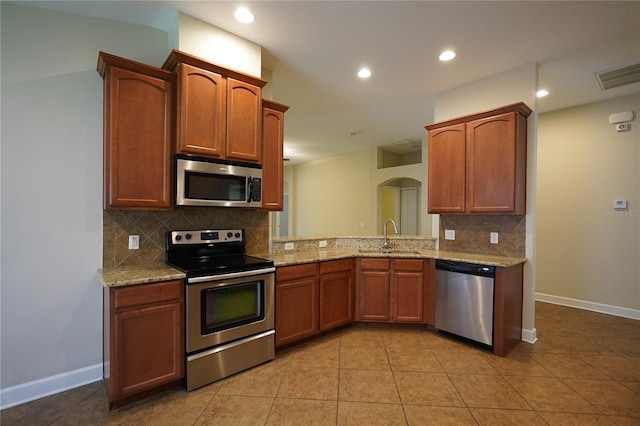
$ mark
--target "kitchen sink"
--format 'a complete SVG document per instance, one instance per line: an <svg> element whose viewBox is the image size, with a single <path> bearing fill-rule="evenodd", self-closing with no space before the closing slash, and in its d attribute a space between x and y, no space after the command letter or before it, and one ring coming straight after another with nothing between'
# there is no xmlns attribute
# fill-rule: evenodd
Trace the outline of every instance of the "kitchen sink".
<svg viewBox="0 0 640 426"><path fill-rule="evenodd" d="M371 254L419 254L419 252L417 251L412 250L390 249L386 249L378 248L370 249L360 248L359 251L360 253Z"/></svg>

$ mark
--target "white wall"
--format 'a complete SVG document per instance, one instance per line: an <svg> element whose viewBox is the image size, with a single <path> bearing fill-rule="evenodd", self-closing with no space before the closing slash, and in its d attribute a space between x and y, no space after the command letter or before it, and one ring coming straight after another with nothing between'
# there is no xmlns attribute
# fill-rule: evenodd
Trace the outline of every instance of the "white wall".
<svg viewBox="0 0 640 426"><path fill-rule="evenodd" d="M258 77L261 77L261 46L212 26L191 16L179 13L178 44L180 50L205 59L213 63Z"/></svg>
<svg viewBox="0 0 640 426"><path fill-rule="evenodd" d="M640 94L538 115L538 141L537 278L536 291L542 299L628 316L640 318L640 122L636 118L628 132L616 132L608 120L609 114L631 110L640 113ZM628 199L628 210L614 211L614 199Z"/></svg>
<svg viewBox="0 0 640 426"><path fill-rule="evenodd" d="M102 377L102 286L95 271L102 266L102 80L96 71L99 50L155 65L161 65L169 52L167 33L149 28L59 13L1 2L1 80L2 100L1 190L2 208L0 234L2 248L1 293L1 372L0 383L3 408L31 395L34 390L44 394L98 379ZM51 378L49 383L33 382Z"/></svg>
<svg viewBox="0 0 640 426"><path fill-rule="evenodd" d="M369 151L359 151L353 153L314 161L294 166L295 185L292 197L295 224L294 235L339 235L346 236L373 235L375 231L375 207L372 208L371 196L370 165Z"/></svg>

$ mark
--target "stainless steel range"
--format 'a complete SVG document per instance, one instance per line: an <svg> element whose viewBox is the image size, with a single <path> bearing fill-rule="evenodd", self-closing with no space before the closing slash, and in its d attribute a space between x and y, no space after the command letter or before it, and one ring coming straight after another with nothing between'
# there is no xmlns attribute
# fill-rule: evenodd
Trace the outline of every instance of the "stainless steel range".
<svg viewBox="0 0 640 426"><path fill-rule="evenodd" d="M246 242L244 230L185 230L166 232L166 262L186 273L185 309L186 321L186 389L190 391L241 371L273 359L275 354L274 333L274 301L275 269L273 261L245 255Z"/></svg>

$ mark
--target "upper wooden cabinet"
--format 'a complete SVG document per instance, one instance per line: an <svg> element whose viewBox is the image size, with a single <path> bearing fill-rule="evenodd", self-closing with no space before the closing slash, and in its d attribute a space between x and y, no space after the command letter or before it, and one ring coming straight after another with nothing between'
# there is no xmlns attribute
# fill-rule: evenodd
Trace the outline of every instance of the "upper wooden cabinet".
<svg viewBox="0 0 640 426"><path fill-rule="evenodd" d="M173 207L171 175L174 128L174 100L176 76L168 71L105 53L100 51L97 69L104 81L104 209L136 209L169 210Z"/></svg>
<svg viewBox="0 0 640 426"><path fill-rule="evenodd" d="M262 121L263 129L262 138L263 142L262 163L263 177L262 210L283 211L283 166L284 114L290 107L276 102L262 99L263 113Z"/></svg>
<svg viewBox="0 0 640 426"><path fill-rule="evenodd" d="M429 130L428 155L428 212L433 213L465 213L465 200L466 186L465 177L466 173L465 164L465 123Z"/></svg>
<svg viewBox="0 0 640 426"><path fill-rule="evenodd" d="M527 119L531 111L523 102L492 110L425 126L429 132L428 153L428 169L429 213L526 214L526 165Z"/></svg>
<svg viewBox="0 0 640 426"><path fill-rule="evenodd" d="M262 159L262 88L267 82L259 78L221 67L180 51L173 50L163 65L164 70L176 71L178 75L178 117L177 152L215 157L224 159L261 164Z"/></svg>
<svg viewBox="0 0 640 426"><path fill-rule="evenodd" d="M178 107L179 120L177 122L177 152L183 152L218 157L223 157L225 152L224 145L226 138L226 81L221 75L187 64L177 64L179 94Z"/></svg>

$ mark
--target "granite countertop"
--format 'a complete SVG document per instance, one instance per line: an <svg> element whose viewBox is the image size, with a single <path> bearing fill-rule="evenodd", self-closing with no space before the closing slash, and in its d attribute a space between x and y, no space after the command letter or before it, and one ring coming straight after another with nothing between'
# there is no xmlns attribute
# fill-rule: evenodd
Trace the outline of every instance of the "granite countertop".
<svg viewBox="0 0 640 426"><path fill-rule="evenodd" d="M99 269L98 273L102 282L105 287L117 287L154 282L182 279L186 277L185 273L168 265L163 263L140 266L127 266L112 268L107 268Z"/></svg>
<svg viewBox="0 0 640 426"><path fill-rule="evenodd" d="M476 263L490 266L509 267L527 262L527 258L515 257L510 257L460 252L446 251L426 249L422 250L413 250L409 253L400 251L395 253L391 252L360 252L358 249L346 248L344 249L322 249L287 253L267 254L257 254L256 256L273 260L276 266L284 266L308 263L319 261L332 260L354 257L379 257L402 258L410 258L421 259L428 258Z"/></svg>
<svg viewBox="0 0 640 426"><path fill-rule="evenodd" d="M490 266L509 267L527 262L527 258L498 256L459 252L432 250L415 250L410 253L404 252L369 252L363 253L353 248L331 248L305 251L296 251L273 254L255 254L255 256L273 260L277 267L331 260L335 260L356 257L368 258L378 257L423 259L428 258L476 263ZM165 264L153 264L142 266L128 266L98 269L98 273L102 282L105 287L117 287L180 279L185 279L185 273Z"/></svg>

